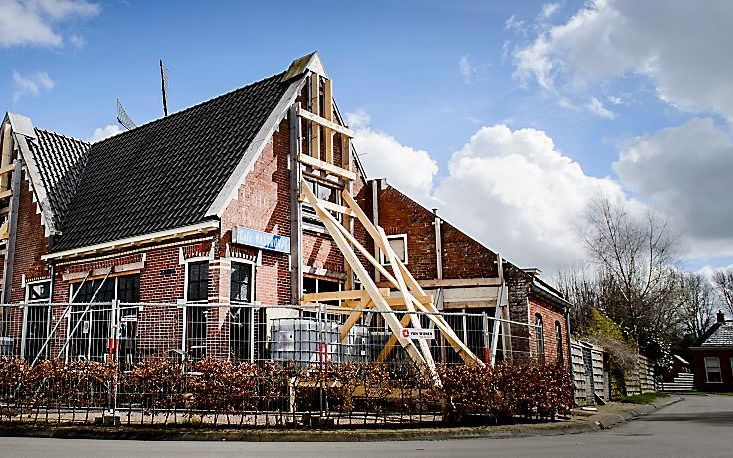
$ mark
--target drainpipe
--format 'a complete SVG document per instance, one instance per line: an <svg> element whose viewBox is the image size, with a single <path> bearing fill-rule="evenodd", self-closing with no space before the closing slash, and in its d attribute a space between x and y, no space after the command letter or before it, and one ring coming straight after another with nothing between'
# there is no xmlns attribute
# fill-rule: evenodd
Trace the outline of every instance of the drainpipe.
<svg viewBox="0 0 733 458"><path fill-rule="evenodd" d="M435 227L435 239L436 261L436 270L438 279L443 279L442 254L442 237L441 226L442 222L441 218L437 215L438 209L436 208L433 209L434 216L434 220L433 224Z"/></svg>

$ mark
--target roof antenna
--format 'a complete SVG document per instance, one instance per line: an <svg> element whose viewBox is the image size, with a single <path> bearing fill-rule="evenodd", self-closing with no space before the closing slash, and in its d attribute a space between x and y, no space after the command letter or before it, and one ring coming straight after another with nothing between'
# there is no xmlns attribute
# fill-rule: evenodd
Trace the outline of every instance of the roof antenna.
<svg viewBox="0 0 733 458"><path fill-rule="evenodd" d="M117 122L127 130L135 129L136 125L127 114L118 98L117 101Z"/></svg>
<svg viewBox="0 0 733 458"><path fill-rule="evenodd" d="M161 81L162 97L164 116L168 116L168 103L167 99L168 79L169 73L162 60L159 61L160 65Z"/></svg>

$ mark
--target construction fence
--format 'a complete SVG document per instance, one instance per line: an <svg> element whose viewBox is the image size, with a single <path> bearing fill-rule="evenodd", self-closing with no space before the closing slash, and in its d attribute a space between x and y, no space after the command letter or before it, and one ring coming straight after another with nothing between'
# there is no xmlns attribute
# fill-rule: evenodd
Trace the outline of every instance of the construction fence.
<svg viewBox="0 0 733 458"><path fill-rule="evenodd" d="M380 313L372 309L348 310L331 303L311 306L267 306L251 304L132 304L115 302L108 303L50 304L14 304L0 307L0 421L23 422L78 422L110 421L125 424L177 423L226 424L231 426L298 425L308 426L443 422L450 416L476 410L496 416L530 415L551 416L564 409L568 401L557 394L535 394L535 401L517 393L514 404L507 399L509 391L495 388L516 378L535 379L537 383L565 383L564 370L531 354L529 337L535 330L533 325L496 319L489 313L440 313L469 349L485 363L478 378L423 313L415 312L423 328L402 330L412 339L425 341L437 366L432 372L416 366L397 342ZM490 406L470 396L472 391L490 390L489 382L503 397Z"/></svg>

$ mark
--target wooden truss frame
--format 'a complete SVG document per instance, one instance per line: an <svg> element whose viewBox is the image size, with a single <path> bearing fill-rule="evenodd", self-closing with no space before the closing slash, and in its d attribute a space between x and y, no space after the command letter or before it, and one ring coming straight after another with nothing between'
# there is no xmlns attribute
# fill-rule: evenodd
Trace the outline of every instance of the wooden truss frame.
<svg viewBox="0 0 733 458"><path fill-rule="evenodd" d="M348 315L340 330L339 341L344 341L366 311L375 311L381 315L392 334L378 356L377 361L386 361L396 345L400 345L414 362L430 372L435 383L439 385L440 381L428 341L420 338L413 340L402 334L406 328L422 329L420 316L425 315L466 364L484 366L483 362L463 342L436 308L434 298L425 292L392 248L383 229L370 220L351 195L352 183L358 176L352 171L350 143L353 133L334 116L331 80L322 75L311 73L308 88L308 111L297 104L293 113L309 123L309 154L298 152L297 159L300 164L333 176L344 183L341 205L318 199L304 179L300 179L298 201L309 203L344 257L347 278L344 291L303 294L301 303L314 303L339 300L340 306L327 312ZM388 265L384 265L352 235L354 220L358 220L384 256ZM381 275L387 284L387 288L377 286L368 269L360 260L359 255ZM341 163L334 161L334 133L341 134ZM364 289L354 290L352 281L354 274ZM325 147L325 158L321 158L321 141ZM334 217L333 212L341 214L341 222Z"/></svg>
<svg viewBox="0 0 733 458"><path fill-rule="evenodd" d="M392 335L376 360L384 361L398 342L416 364L428 369L436 379L435 364L426 339L417 339L418 346L413 340L403 337L403 330L409 325L413 328L421 328L419 311L425 315L450 344L466 364L485 365L482 361L462 342L434 305L432 296L427 295L393 250L382 228L374 225L349 193L345 189L342 193L343 200L349 210L364 227L388 261L391 272L376 259L320 202L304 181L301 186L303 196L314 209L343 255L346 261L365 289L334 292L303 295L303 302L314 302L328 300L343 300L342 307L349 315L340 333L340 338L344 340L350 329L358 322L364 311L373 308L382 315ZM357 255L357 251L369 262L398 293L397 297L390 294L390 288L379 288ZM396 311L404 314L401 320L397 318Z"/></svg>

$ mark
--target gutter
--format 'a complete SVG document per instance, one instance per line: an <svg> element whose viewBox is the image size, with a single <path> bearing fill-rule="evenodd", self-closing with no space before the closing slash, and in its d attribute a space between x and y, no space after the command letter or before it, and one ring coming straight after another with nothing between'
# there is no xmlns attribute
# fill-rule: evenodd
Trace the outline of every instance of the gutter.
<svg viewBox="0 0 733 458"><path fill-rule="evenodd" d="M93 245L42 255L41 259L45 261L64 258L81 256L102 251L108 251L152 241L189 235L218 230L220 226L220 220L211 220L187 226L121 239L114 241Z"/></svg>

